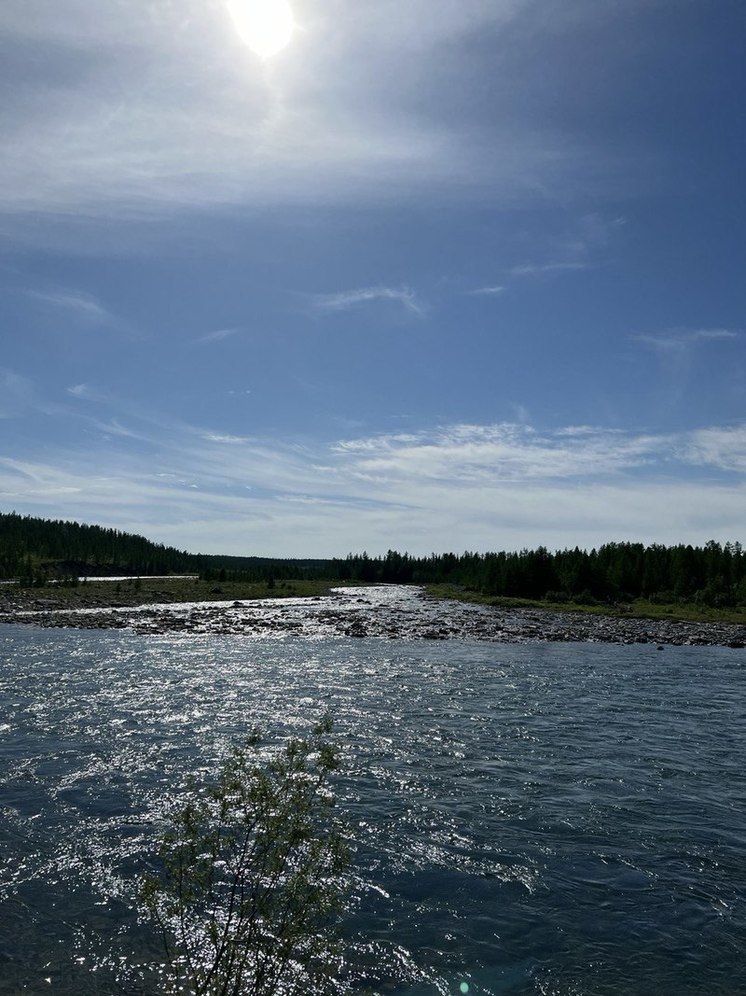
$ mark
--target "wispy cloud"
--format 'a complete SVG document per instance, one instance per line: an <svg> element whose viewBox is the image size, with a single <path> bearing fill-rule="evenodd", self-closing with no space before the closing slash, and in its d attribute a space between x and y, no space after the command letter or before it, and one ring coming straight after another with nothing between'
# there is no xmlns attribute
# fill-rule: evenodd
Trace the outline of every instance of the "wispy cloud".
<svg viewBox="0 0 746 996"><path fill-rule="evenodd" d="M44 414L55 414L57 410L56 406L40 396L37 386L31 379L9 368L0 367L0 419L13 419L21 417L31 412L40 412Z"/></svg>
<svg viewBox="0 0 746 996"><path fill-rule="evenodd" d="M27 292L28 297L75 320L78 324L91 325L108 324L114 321L114 316L102 303L93 296L84 292L75 290L64 290L42 291L35 290Z"/></svg>
<svg viewBox="0 0 746 996"><path fill-rule="evenodd" d="M207 344L222 341L235 335L241 330L237 327L229 327L215 330L207 333L197 338L194 342L201 344Z"/></svg>
<svg viewBox="0 0 746 996"><path fill-rule="evenodd" d="M485 286L468 291L468 294L476 296L497 296L503 293L506 289L504 285L492 285L490 286Z"/></svg>
<svg viewBox="0 0 746 996"><path fill-rule="evenodd" d="M112 437L118 437L131 440L136 440L142 443L151 443L152 441L147 435L137 431L124 425L116 418L113 418L108 421L94 421L93 424L105 440L109 440Z"/></svg>
<svg viewBox="0 0 746 996"><path fill-rule="evenodd" d="M667 542L736 538L741 534L746 496L746 425L710 427L674 434L634 433L591 426L570 426L551 431L509 423L488 425L458 424L414 432L352 437L329 444L240 436L142 414L140 424L127 429L117 420L90 424L99 430L99 444L87 433L85 451L51 449L37 456L6 454L0 461L0 500L24 511L65 516L128 528L193 549L284 555L330 555L364 547L382 552L391 547L426 553L433 549L519 548L526 545L594 545L617 537Z"/></svg>
<svg viewBox="0 0 746 996"><path fill-rule="evenodd" d="M44 57L29 58L5 121L5 154L0 163L0 210L10 228L38 216L70 225L103 218L147 220L180 211L240 204L259 205L398 203L434 194L462 199L477 191L492 203L534 202L554 189L581 188L590 171L587 155L574 138L512 114L464 115L439 98L451 84L451 75L432 71L442 43L447 42L455 58L471 58L468 45L460 56L458 43L484 31L498 35L509 22L526 15L522 0L441 0L435 17L429 0L409 0L404 11L392 0L314 6L292 45L271 64L259 66L239 40L224 4L199 0L136 0L99 14L87 0L69 0L34 13L26 0L5 0L0 7L0 32L10 45L38 46ZM603 155L595 148L592 171L597 179Z"/></svg>
<svg viewBox="0 0 746 996"><path fill-rule="evenodd" d="M42 311L48 323L58 330L67 330L79 332L99 332L103 331L116 334L130 340L140 339L141 333L127 319L112 309L100 298L82 289L67 287L32 289L23 291L24 296Z"/></svg>
<svg viewBox="0 0 746 996"><path fill-rule="evenodd" d="M634 340L661 351L676 352L687 350L699 344L737 339L743 333L739 330L721 328L689 329L677 328L657 333L638 334L630 337Z"/></svg>
<svg viewBox="0 0 746 996"><path fill-rule="evenodd" d="M110 403L114 400L109 393L86 383L80 383L66 387L66 393L71 396L80 400L102 404Z"/></svg>
<svg viewBox="0 0 746 996"><path fill-rule="evenodd" d="M508 271L509 275L516 278L533 277L557 273L579 271L584 270L589 268L591 264L585 261L551 261L542 263L517 265L512 267Z"/></svg>
<svg viewBox="0 0 746 996"><path fill-rule="evenodd" d="M608 217L597 212L567 216L559 231L544 234L531 251L531 255L540 258L504 267L502 271L504 283L510 284L516 282L536 280L574 274L594 269L604 263L604 253L618 242L620 232L627 220L619 217Z"/></svg>
<svg viewBox="0 0 746 996"><path fill-rule="evenodd" d="M698 367L708 353L728 351L729 345L735 342L743 335L739 330L717 327L702 328L675 328L629 336L632 342L638 344L638 349L653 353L658 371L658 382L656 396L658 406L665 411L685 403L690 390L702 380ZM721 361L727 357L721 356Z"/></svg>
<svg viewBox="0 0 746 996"><path fill-rule="evenodd" d="M245 437L222 433L207 432L202 435L203 439L208 442L232 445L239 445L249 443L250 439Z"/></svg>
<svg viewBox="0 0 746 996"><path fill-rule="evenodd" d="M501 481L524 481L594 477L647 466L654 460L660 460L668 444L664 438L644 435L619 435L604 429L568 437L559 432L541 433L526 424L505 423L494 425L457 425L413 435L390 435L340 442L336 447L337 452L355 456L355 472L368 479L396 479L414 474L421 480L455 479L485 484Z"/></svg>
<svg viewBox="0 0 746 996"><path fill-rule="evenodd" d="M681 445L681 458L693 464L699 464L728 472L746 472L746 424L728 427L717 427L697 430L688 435Z"/></svg>
<svg viewBox="0 0 746 996"><path fill-rule="evenodd" d="M405 311L422 318L425 312L424 306L418 299L414 291L407 286L391 287L378 285L370 287L347 290L328 294L313 295L312 302L315 309L323 311L343 311L353 309L362 305L378 302L393 302L401 306Z"/></svg>

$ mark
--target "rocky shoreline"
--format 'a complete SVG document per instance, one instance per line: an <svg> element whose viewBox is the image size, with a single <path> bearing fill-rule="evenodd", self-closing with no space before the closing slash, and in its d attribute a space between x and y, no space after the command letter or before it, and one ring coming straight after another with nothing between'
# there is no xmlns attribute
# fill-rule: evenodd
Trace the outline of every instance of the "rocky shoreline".
<svg viewBox="0 0 746 996"><path fill-rule="evenodd" d="M428 598L419 587L393 586L336 589L325 597L268 599L246 601L155 604L136 606L64 609L42 598L16 603L8 598L0 609L0 623L32 624L37 626L94 629L126 629L142 634L186 633L254 636L283 638L289 635L308 636L368 637L392 639L473 640L507 643L538 641L707 646L723 646L742 650L746 645L746 625L653 620L528 609L509 609Z"/></svg>

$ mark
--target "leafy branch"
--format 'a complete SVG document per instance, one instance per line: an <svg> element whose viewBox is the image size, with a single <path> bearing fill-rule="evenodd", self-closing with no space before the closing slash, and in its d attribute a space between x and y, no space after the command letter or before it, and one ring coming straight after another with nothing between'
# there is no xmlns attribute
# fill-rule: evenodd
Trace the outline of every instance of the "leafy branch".
<svg viewBox="0 0 746 996"><path fill-rule="evenodd" d="M169 993L192 993L196 996L286 996L331 991L335 966L340 959L334 929L344 896L349 857L329 786L330 775L338 766L338 750L328 739L333 724L325 718L307 739L291 739L282 751L263 764L258 753L261 737L255 732L244 747L234 751L215 784L194 793L175 818L174 829L164 837L160 848L161 874L146 876L141 893L144 906L162 936L167 958Z"/></svg>

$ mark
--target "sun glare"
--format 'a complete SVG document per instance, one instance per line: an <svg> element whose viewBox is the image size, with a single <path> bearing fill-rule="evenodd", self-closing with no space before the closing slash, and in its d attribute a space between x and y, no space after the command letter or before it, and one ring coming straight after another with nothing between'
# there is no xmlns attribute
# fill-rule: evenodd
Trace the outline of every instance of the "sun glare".
<svg viewBox="0 0 746 996"><path fill-rule="evenodd" d="M227 6L232 16L239 34L245 43L261 58L270 58L284 48L290 41L295 25L293 13L287 0L227 0Z"/></svg>

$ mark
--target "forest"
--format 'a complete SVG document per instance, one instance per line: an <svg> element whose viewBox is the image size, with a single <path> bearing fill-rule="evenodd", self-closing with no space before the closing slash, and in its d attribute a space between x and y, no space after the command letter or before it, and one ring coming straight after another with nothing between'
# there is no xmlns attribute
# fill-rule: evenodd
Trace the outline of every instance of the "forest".
<svg viewBox="0 0 746 996"><path fill-rule="evenodd" d="M746 604L746 559L740 543L710 541L701 547L683 544L671 546L625 542L610 542L590 551L574 548L551 553L545 547L517 552L434 554L426 558L413 558L391 551L381 558L350 555L345 561L334 561L337 577L355 580L428 584L451 584L486 595L562 602L569 601L591 604L628 602L641 598L664 603L692 601L717 607Z"/></svg>
<svg viewBox="0 0 746 996"><path fill-rule="evenodd" d="M41 582L47 578L59 579L66 576L128 574L151 575L192 572L197 570L196 559L190 554L149 541L144 537L94 525L20 515L14 513L0 513L0 577Z"/></svg>
<svg viewBox="0 0 746 996"><path fill-rule="evenodd" d="M719 543L713 540L702 546L609 542L589 551L577 548L551 552L544 547L516 552L446 553L416 557L390 550L383 556L350 553L346 558L316 559L291 559L193 554L152 542L143 537L93 525L0 513L0 579L18 579L25 584L42 584L51 579L76 578L80 576L124 574L146 576L162 574L194 573L209 581L252 581L319 580L333 582L448 584L489 596L547 600L552 602L623 603L642 598L663 603L692 602L721 608L746 604L746 559L740 542Z"/></svg>

